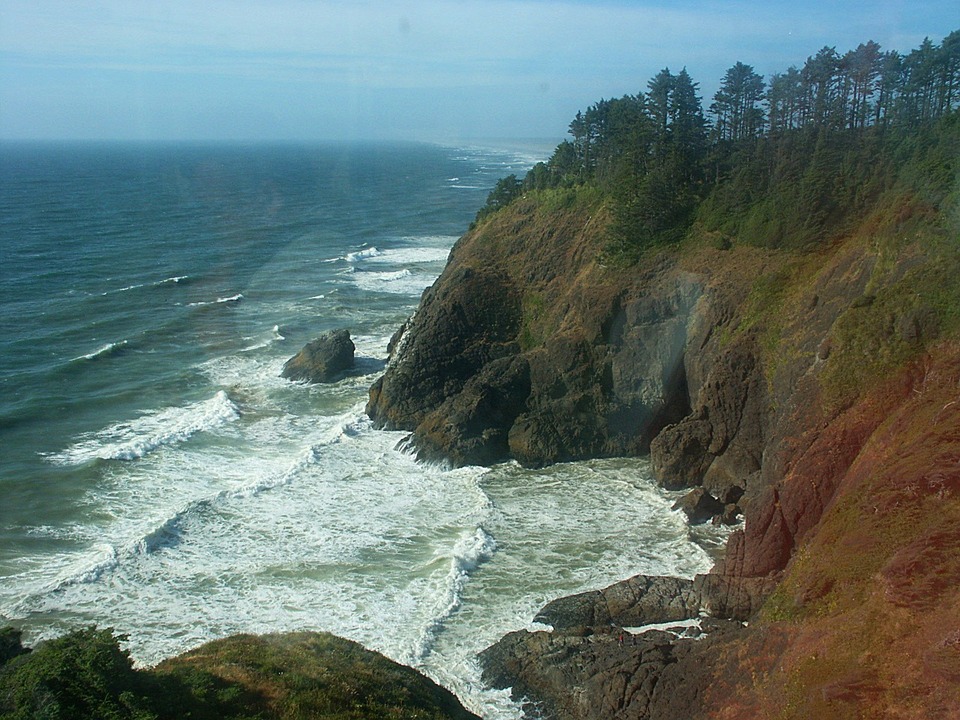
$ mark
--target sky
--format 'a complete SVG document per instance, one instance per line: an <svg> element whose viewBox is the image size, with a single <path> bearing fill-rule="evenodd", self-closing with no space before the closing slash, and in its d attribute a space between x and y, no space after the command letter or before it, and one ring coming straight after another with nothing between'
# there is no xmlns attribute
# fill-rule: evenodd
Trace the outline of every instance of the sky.
<svg viewBox="0 0 960 720"><path fill-rule="evenodd" d="M707 107L726 69L740 61L766 77L803 62L825 45L843 53L870 39L885 48L908 52L929 36L935 43L960 26L960 4L957 0L795 1L593 0L393 0L0 0L0 139L293 141L363 139L441 141L489 138L563 138L575 113L601 99L639 93L661 68L686 69L699 85Z"/></svg>

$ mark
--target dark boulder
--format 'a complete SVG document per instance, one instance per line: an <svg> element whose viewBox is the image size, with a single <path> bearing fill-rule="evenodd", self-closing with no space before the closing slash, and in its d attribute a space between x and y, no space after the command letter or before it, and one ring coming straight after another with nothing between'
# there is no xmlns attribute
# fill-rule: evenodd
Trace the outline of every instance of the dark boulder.
<svg viewBox="0 0 960 720"><path fill-rule="evenodd" d="M674 660L674 635L664 632L650 632L637 636L616 632L594 635L576 635L556 633L520 631L509 634L480 654L484 680L494 687L511 688L515 699L526 698L530 705L527 710L536 717L590 720L604 718L646 718L659 677Z"/></svg>
<svg viewBox="0 0 960 720"><path fill-rule="evenodd" d="M517 355L518 347L514 341L519 328L520 297L503 274L469 267L448 268L442 279L425 292L417 312L391 340L390 359L386 373L371 387L366 412L378 427L414 431L432 413L436 415L422 434L436 441L427 453L439 455L460 438L452 431L449 439L441 438L438 428L449 421L452 427L462 422L471 432L479 424L493 425L482 411L491 406L480 399L485 393L480 373L489 363ZM469 396L458 403L452 402L472 379ZM512 382L500 390L512 396L517 389ZM468 423L465 419L472 402L476 407ZM511 377L522 385L520 368Z"/></svg>
<svg viewBox="0 0 960 720"><path fill-rule="evenodd" d="M713 496L703 488L699 487L694 489L682 497L672 506L672 510L682 510L687 516L691 524L701 524L716 516L722 515L725 511L725 505Z"/></svg>
<svg viewBox="0 0 960 720"><path fill-rule="evenodd" d="M338 329L325 334L310 342L296 355L286 362L281 373L282 377L293 380L300 380L316 383L330 383L354 365L355 346L347 329Z"/></svg>

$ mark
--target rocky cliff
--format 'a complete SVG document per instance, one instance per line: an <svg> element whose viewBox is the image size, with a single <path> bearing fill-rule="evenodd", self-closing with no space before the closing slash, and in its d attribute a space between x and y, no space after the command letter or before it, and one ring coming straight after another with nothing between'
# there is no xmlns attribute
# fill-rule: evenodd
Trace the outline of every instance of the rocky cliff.
<svg viewBox="0 0 960 720"><path fill-rule="evenodd" d="M486 464L513 457L529 466L597 456L650 454L657 479L669 488L702 487L718 498L736 498L746 517L714 571L674 594L637 592L636 584L576 599L575 620L555 624L553 633L513 633L486 655L488 678L534 700L555 717L858 717L956 717L960 709L960 446L960 346L957 339L957 220L919 197L904 195L813 250L774 250L740 245L714 234L694 231L685 243L626 267L603 255L607 206L591 191L557 190L530 194L484 220L456 245L446 270L394 342L387 373L372 389L367 412L382 426L407 429L421 458ZM662 621L665 607L680 602L684 617L706 614L716 619L705 641L657 634L623 640L618 628ZM608 596L633 598L612 611Z"/></svg>

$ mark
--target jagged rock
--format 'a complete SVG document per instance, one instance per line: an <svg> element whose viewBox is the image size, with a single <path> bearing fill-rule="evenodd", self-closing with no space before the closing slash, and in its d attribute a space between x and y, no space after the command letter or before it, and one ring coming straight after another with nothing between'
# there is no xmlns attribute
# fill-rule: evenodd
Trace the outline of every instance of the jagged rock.
<svg viewBox="0 0 960 720"><path fill-rule="evenodd" d="M775 574L763 577L747 577L735 575L706 574L697 576L694 582L694 590L701 603L704 611L717 618L741 621L749 620L760 608L763 602L775 588L779 580L779 576Z"/></svg>
<svg viewBox="0 0 960 720"><path fill-rule="evenodd" d="M621 644L619 632L584 637L556 633L520 631L511 633L480 654L484 680L493 687L512 688L513 698L533 701L529 709L541 717L586 720L613 718L642 718L647 716L651 697L664 668L674 662L674 635L663 632L652 632L637 636L625 635Z"/></svg>
<svg viewBox="0 0 960 720"><path fill-rule="evenodd" d="M455 465L489 465L509 458L509 445L507 429L520 412L529 393L530 385L528 364L522 356L504 358L488 363L475 378L471 379L460 393L452 397L438 413L431 413L417 428L410 440L420 459L440 461L449 460Z"/></svg>
<svg viewBox="0 0 960 720"><path fill-rule="evenodd" d="M484 269L448 266L443 282L439 281L426 291L416 314L392 343L393 356L385 374L372 385L366 411L378 427L414 431L432 412L437 415L425 437L435 437L445 421L447 412L465 413L465 402L458 408L446 402L459 394L470 380L474 379L474 394L480 394L478 375L488 363L517 354L518 347L515 343L520 321L519 296L503 274ZM439 456L450 442L443 441L426 451ZM487 422L481 414L475 413L474 424Z"/></svg>
<svg viewBox="0 0 960 720"><path fill-rule="evenodd" d="M723 506L723 510L720 514L714 515L711 522L715 525L734 525L738 523L741 511L739 507L736 503L729 503Z"/></svg>
<svg viewBox="0 0 960 720"><path fill-rule="evenodd" d="M701 524L724 512L725 506L702 487L698 487L691 491L674 503L671 510L682 510L687 516L691 524Z"/></svg>
<svg viewBox="0 0 960 720"><path fill-rule="evenodd" d="M618 626L636 627L649 624L683 620L697 617L701 606L700 598L692 580L673 577L638 575L603 589L560 598L549 603L536 614L535 621L553 626L556 631L579 626L601 627Z"/></svg>
<svg viewBox="0 0 960 720"><path fill-rule="evenodd" d="M287 361L282 369L281 376L293 380L303 380L314 383L328 383L353 366L354 360L355 346L347 329L339 329L324 334L309 343L296 355Z"/></svg>
<svg viewBox="0 0 960 720"><path fill-rule="evenodd" d="M585 217L576 216L569 229L545 242L535 236L541 229L534 219L521 221L494 244L480 232L469 234L456 244L445 272L424 295L417 312L391 343L392 356L385 375L372 386L367 411L378 427L411 431L411 442L422 458L450 460L454 465L495 462L512 457L528 467L599 456L641 454L661 428L689 413L683 361L689 316L702 290L697 276L674 269L633 277L625 286L599 284L582 293L574 279L591 257L583 241Z"/></svg>
<svg viewBox="0 0 960 720"><path fill-rule="evenodd" d="M731 504L736 505L744 495L745 492L744 488L737 485L730 485L722 494L718 495L718 499L726 506Z"/></svg>
<svg viewBox="0 0 960 720"><path fill-rule="evenodd" d="M743 484L744 479L760 468L765 436L763 428L767 414L766 385L757 363L753 336L745 335L736 342L714 352L688 353L686 361L688 378L692 391L692 413L677 423L664 429L650 444L651 460L655 475L665 488L678 489L700 485L720 495L730 486ZM708 343L713 323L722 322L724 308L701 302L694 316L694 332L707 333L701 342ZM693 336L690 344L696 348L698 338ZM704 324L709 329L698 329Z"/></svg>

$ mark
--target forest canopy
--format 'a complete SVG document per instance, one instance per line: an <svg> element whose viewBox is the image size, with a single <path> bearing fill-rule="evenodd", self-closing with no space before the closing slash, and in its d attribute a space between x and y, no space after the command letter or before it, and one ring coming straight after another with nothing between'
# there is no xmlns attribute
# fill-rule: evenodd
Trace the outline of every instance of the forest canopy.
<svg viewBox="0 0 960 720"><path fill-rule="evenodd" d="M647 247L672 243L684 237L694 222L749 242L770 246L806 247L819 242L844 213L865 208L890 187L899 171L914 162L941 174L957 172L957 111L960 104L960 29L936 44L929 39L907 54L884 50L871 40L841 55L834 47L823 47L802 65L764 79L750 66L739 61L727 70L706 112L696 83L683 68L677 74L664 67L639 94L601 100L575 116L569 127L570 138L560 144L547 162L539 163L521 180L513 176L500 180L477 217L478 222L525 193L590 184L610 198L613 212L611 251L622 256L636 255Z"/></svg>

